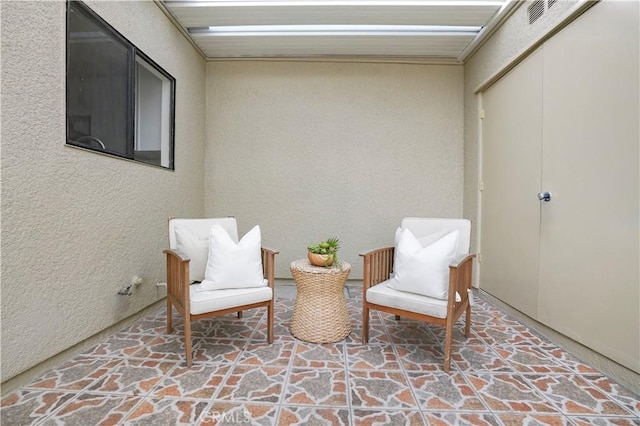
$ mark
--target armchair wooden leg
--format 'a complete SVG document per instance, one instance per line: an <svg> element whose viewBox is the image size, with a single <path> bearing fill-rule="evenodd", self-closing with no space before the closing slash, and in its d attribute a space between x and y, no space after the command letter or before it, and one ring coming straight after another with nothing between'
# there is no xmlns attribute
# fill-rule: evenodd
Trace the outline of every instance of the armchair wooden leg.
<svg viewBox="0 0 640 426"><path fill-rule="evenodd" d="M242 318L243 314L243 312L242 311L238 311L237 314L237 318L240 319Z"/></svg>
<svg viewBox="0 0 640 426"><path fill-rule="evenodd" d="M365 303L364 301L362 313L363 311L362 328L362 338L363 344L367 344L369 340L369 309L366 305L366 301Z"/></svg>
<svg viewBox="0 0 640 426"><path fill-rule="evenodd" d="M444 359L444 371L448 373L450 369L451 355L452 340L453 326L453 322L450 317L447 320L446 326Z"/></svg>
<svg viewBox="0 0 640 426"><path fill-rule="evenodd" d="M273 343L274 335L274 302L272 298L267 308L268 312L267 325L267 339L269 344Z"/></svg>
<svg viewBox="0 0 640 426"><path fill-rule="evenodd" d="M471 307L472 306L468 305L466 310L465 321L465 335L467 338L471 337L470 331L471 323Z"/></svg>
<svg viewBox="0 0 640 426"><path fill-rule="evenodd" d="M172 304L168 296L167 298L167 332L168 334L173 332L172 317Z"/></svg>
<svg viewBox="0 0 640 426"><path fill-rule="evenodd" d="M186 351L186 359L187 367L191 367L192 363L192 351L191 328L191 319L189 315L185 315L184 322L185 343Z"/></svg>

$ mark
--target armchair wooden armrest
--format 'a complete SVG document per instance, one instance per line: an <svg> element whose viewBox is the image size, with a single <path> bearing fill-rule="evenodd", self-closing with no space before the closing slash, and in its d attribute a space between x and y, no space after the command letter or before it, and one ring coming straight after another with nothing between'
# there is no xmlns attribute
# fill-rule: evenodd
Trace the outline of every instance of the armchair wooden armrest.
<svg viewBox="0 0 640 426"><path fill-rule="evenodd" d="M184 262L189 262L190 258L185 255L181 252L177 250L170 249L167 249L163 250L163 253L172 255L172 256L176 257L179 261Z"/></svg>
<svg viewBox="0 0 640 426"><path fill-rule="evenodd" d="M475 254L470 254L455 260L449 266L450 273L449 286L449 301L455 303L461 303L456 301L456 291L459 295L464 305L468 297L467 290L471 289L473 259L475 258Z"/></svg>
<svg viewBox="0 0 640 426"><path fill-rule="evenodd" d="M469 254L455 259L450 263L450 269L453 268L458 268L462 267L463 264L472 260L477 255L473 254Z"/></svg>
<svg viewBox="0 0 640 426"><path fill-rule="evenodd" d="M473 260L476 254L470 254L453 261L449 266L450 270L447 311L447 318L454 318L453 323L466 310L465 327L465 336L470 337L470 326L471 322L469 304L469 297L468 292L471 288Z"/></svg>
<svg viewBox="0 0 640 426"><path fill-rule="evenodd" d="M171 309L170 303L173 303L176 308L183 318L189 312L190 306L189 287L190 283L189 270L190 259L183 254L176 250L167 249L162 251L166 256L167 303L167 308ZM167 331L172 333L172 323L171 316L168 315Z"/></svg>
<svg viewBox="0 0 640 426"><path fill-rule="evenodd" d="M274 288L275 266L275 255L279 254L279 252L262 246L261 251L263 271L264 278L267 279L269 287Z"/></svg>
<svg viewBox="0 0 640 426"><path fill-rule="evenodd" d="M367 289L385 280L389 279L390 275L393 270L394 253L395 249L394 247L387 247L376 249L360 254L363 259L363 290L366 294Z"/></svg>
<svg viewBox="0 0 640 426"><path fill-rule="evenodd" d="M182 284L186 284L188 289L188 284L190 283L189 270L190 259L180 252L176 250L166 249L162 251L166 256L167 278L167 285L168 293L175 293L175 291L169 291L174 290Z"/></svg>

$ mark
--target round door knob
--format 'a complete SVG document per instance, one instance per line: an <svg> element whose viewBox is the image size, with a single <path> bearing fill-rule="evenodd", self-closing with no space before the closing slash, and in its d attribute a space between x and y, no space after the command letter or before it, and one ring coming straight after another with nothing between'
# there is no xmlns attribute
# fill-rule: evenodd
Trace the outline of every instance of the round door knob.
<svg viewBox="0 0 640 426"><path fill-rule="evenodd" d="M549 192L542 192L538 193L538 199L541 201L549 202L551 199L551 193Z"/></svg>

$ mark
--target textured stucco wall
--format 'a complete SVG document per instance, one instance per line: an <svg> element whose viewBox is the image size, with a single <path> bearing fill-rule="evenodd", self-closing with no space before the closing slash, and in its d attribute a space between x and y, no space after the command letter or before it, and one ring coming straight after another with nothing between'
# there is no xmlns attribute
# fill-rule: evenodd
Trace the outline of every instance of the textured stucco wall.
<svg viewBox="0 0 640 426"><path fill-rule="evenodd" d="M86 2L102 17L177 79L175 172L67 147L65 141L65 2L1 1L2 33L2 139L1 156L2 210L1 223L2 261L1 284L2 382L153 303L164 295L155 288L156 280L164 281L165 274L162 250L167 245L166 220L167 216L201 216L204 212L203 197L204 111L205 63L153 2ZM116 291L130 283L134 273L146 279L136 294L129 297L118 296Z"/></svg>
<svg viewBox="0 0 640 426"><path fill-rule="evenodd" d="M464 68L464 217L472 220L474 224L472 239L472 251L477 252L477 230L479 210L478 196L479 158L479 124L478 95L474 94L479 85L506 66L514 58L535 40L549 31L569 9L575 6L576 0L564 0L555 3L552 7L546 10L543 16L530 25L528 21L527 9L532 1L523 1L513 14L486 42L472 57L467 59Z"/></svg>
<svg viewBox="0 0 640 426"><path fill-rule="evenodd" d="M342 240L341 258L353 264L351 279L362 278L361 251L393 244L394 231L403 216L458 217L462 216L463 170L463 70L461 66L237 61L207 63L207 138L205 176L205 209L208 215L236 216L242 234L256 224L261 224L264 244L280 250L276 261L278 278L290 278L289 262L305 256L307 244L334 235Z"/></svg>

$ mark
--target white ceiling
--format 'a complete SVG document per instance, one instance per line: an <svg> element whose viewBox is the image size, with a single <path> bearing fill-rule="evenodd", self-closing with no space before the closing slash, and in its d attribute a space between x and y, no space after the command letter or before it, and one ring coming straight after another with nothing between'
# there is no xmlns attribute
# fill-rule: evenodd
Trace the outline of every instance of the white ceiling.
<svg viewBox="0 0 640 426"><path fill-rule="evenodd" d="M228 58L323 57L406 58L462 62L479 38L501 19L513 5L511 0L282 0L193 0L189 1L165 0L156 1L207 59Z"/></svg>

